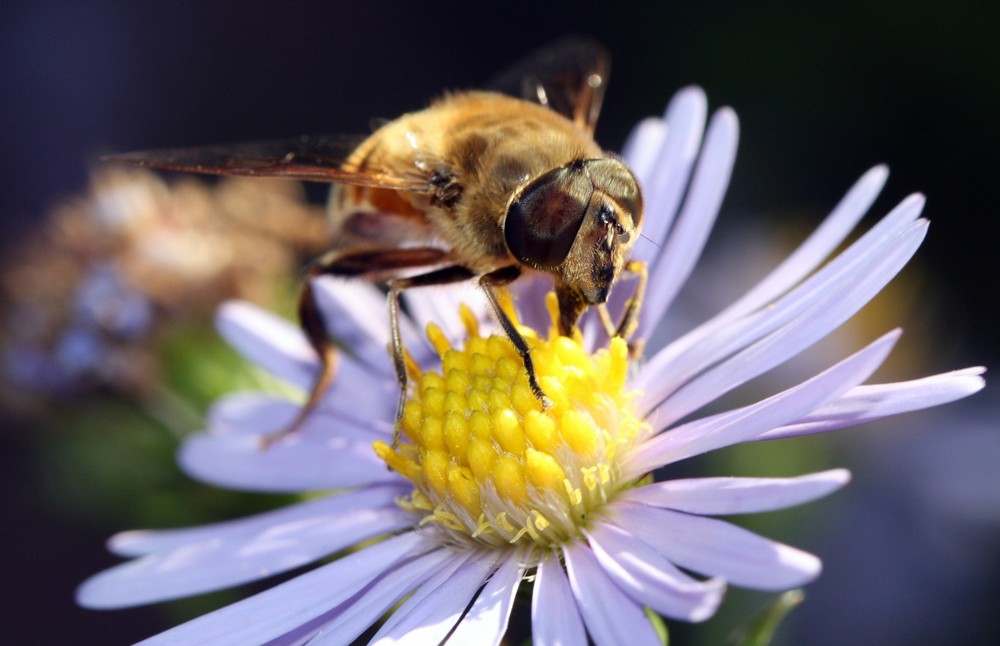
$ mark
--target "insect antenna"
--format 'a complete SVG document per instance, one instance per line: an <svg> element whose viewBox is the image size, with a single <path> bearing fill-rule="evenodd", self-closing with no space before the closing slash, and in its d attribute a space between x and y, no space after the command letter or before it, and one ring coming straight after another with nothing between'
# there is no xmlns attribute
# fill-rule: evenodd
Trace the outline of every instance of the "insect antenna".
<svg viewBox="0 0 1000 646"><path fill-rule="evenodd" d="M640 232L639 236L655 246L655 247L661 251L663 251L663 246L658 243L652 239Z"/></svg>

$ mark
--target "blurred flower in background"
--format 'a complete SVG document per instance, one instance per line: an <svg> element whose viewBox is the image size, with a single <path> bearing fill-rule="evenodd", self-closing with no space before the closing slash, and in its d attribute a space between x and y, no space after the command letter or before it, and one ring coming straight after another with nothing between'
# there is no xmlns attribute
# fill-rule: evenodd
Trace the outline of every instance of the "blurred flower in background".
<svg viewBox="0 0 1000 646"><path fill-rule="evenodd" d="M95 174L88 195L66 200L53 211L40 230L8 251L2 275L3 309L2 367L8 406L38 405L92 393L113 391L143 398L163 387L164 372L160 344L171 337L171 329L192 325L209 326L216 304L234 296L287 310L302 259L317 254L329 241L322 209L308 204L298 183L228 178L215 184L188 178L170 184L147 171L104 168Z"/></svg>

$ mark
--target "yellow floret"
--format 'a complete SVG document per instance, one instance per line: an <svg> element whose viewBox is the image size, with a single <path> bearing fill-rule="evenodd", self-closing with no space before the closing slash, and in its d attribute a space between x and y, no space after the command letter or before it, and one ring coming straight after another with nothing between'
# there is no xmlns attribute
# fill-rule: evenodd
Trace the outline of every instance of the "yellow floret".
<svg viewBox="0 0 1000 646"><path fill-rule="evenodd" d="M523 466L521 462L513 457L504 455L495 464L493 470L493 482L499 495L515 505L524 502L527 493Z"/></svg>
<svg viewBox="0 0 1000 646"><path fill-rule="evenodd" d="M479 336L479 325L471 311L463 307L459 314L469 336L463 347L451 345L439 327L429 324L426 336L441 358L441 372L416 370L399 423L405 440L397 448L377 441L374 451L390 468L411 481L415 489L403 506L422 515L421 525L448 532L454 540L494 544L529 541L544 545L581 536L580 525L597 505L602 504L628 483L619 483L616 460L647 426L633 414L635 395L625 391L628 371L628 346L622 339L613 339L607 349L589 354L577 333L572 339L551 332L542 339L531 329L519 328L529 346L537 380L551 406L545 409L530 387L523 361L506 335ZM546 303L557 314L553 296Z"/></svg>
<svg viewBox="0 0 1000 646"><path fill-rule="evenodd" d="M435 349L439 356L443 356L451 347L450 343L438 325L431 323L427 327L427 337L431 344Z"/></svg>

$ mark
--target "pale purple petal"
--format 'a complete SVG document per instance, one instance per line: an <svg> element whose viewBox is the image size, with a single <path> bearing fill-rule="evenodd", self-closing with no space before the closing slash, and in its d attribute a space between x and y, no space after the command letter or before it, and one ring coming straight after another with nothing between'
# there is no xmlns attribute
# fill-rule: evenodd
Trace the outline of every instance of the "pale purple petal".
<svg viewBox="0 0 1000 646"><path fill-rule="evenodd" d="M573 543L562 547L571 588L588 632L596 644L607 645L642 646L646 644L659 646L661 643L641 606L626 595L606 574L589 547L581 543Z"/></svg>
<svg viewBox="0 0 1000 646"><path fill-rule="evenodd" d="M304 391L311 390L319 365L317 356L298 326L249 303L233 301L221 306L216 316L219 333L245 358ZM342 351L339 356L337 378L320 405L345 410L377 410L386 405L388 394L397 392L396 377L376 376Z"/></svg>
<svg viewBox="0 0 1000 646"><path fill-rule="evenodd" d="M318 358L299 327L284 319L250 303L239 301L231 301L219 306L216 317L216 327L224 339L249 361L263 368L274 375L303 389L308 389L312 384L318 364Z"/></svg>
<svg viewBox="0 0 1000 646"><path fill-rule="evenodd" d="M887 271L885 276L876 272L877 267L891 259L894 264L905 263L909 249L900 244L908 240L911 248L924 234L913 230L913 222L922 207L922 199L907 199L853 245L826 266L779 300L763 310L732 322L706 337L701 331L711 328L711 324L697 327L693 332L658 352L637 377L634 387L647 392L640 405L643 411L668 395L698 372L785 325L805 325L814 330L813 336L827 334L824 330L812 324L813 320L804 316L812 311L830 321L831 302L842 310L848 292L861 290L860 281L864 280L868 291L875 291L895 275Z"/></svg>
<svg viewBox="0 0 1000 646"><path fill-rule="evenodd" d="M639 180L641 185L646 184L656 169L656 162L667 135L666 121L662 118L654 117L645 118L630 132L622 149L621 155L628 166Z"/></svg>
<svg viewBox="0 0 1000 646"><path fill-rule="evenodd" d="M404 564L388 572L357 596L328 613L336 618L328 621L326 617L321 617L295 632L310 636L309 645L314 646L325 643L338 644L350 643L406 596L423 584L432 576L450 576L465 562L465 558L447 549L439 549Z"/></svg>
<svg viewBox="0 0 1000 646"><path fill-rule="evenodd" d="M787 259L736 302L674 342L658 354L657 360L670 364L681 354L691 348L700 346L704 339L714 335L719 328L768 304L791 288L821 264L826 258L846 237L871 205L883 186L887 175L887 169L876 167L863 176L851 189L815 232L806 239ZM911 200L905 200L861 238L875 243L881 238L880 229L900 230L918 216L921 209L901 208ZM860 239L853 247L859 252L863 249L863 243ZM842 253L834 263L847 264ZM833 272L833 266L822 271Z"/></svg>
<svg viewBox="0 0 1000 646"><path fill-rule="evenodd" d="M532 596L532 641L539 646L572 646L585 643L586 637L583 623L564 570L556 554L548 550L538 563L534 588Z"/></svg>
<svg viewBox="0 0 1000 646"><path fill-rule="evenodd" d="M268 539L294 531L344 533L344 542L337 550L359 541L346 536L353 531L349 526L350 522L368 522L367 512L377 512L384 509L399 509L395 499L407 492L407 487L401 483L397 485L384 485L330 495L244 518L193 527L164 530L135 530L117 534L109 540L108 549L121 556L139 556L151 553L184 548L192 545L214 541L225 541L231 545L236 541L248 541ZM340 520L340 515L350 515L355 521ZM347 523L347 531L341 526ZM372 516L373 521L382 522Z"/></svg>
<svg viewBox="0 0 1000 646"><path fill-rule="evenodd" d="M312 437L305 433L298 433L265 448L257 436L231 435L195 435L185 441L178 454L178 463L187 474L204 482L238 490L290 493L396 482L401 481L401 476L389 470L375 454L370 441L334 436Z"/></svg>
<svg viewBox="0 0 1000 646"><path fill-rule="evenodd" d="M246 644L258 644L280 637L345 602L377 578L416 557L439 548L416 532L409 532L346 555L335 561L253 596L202 616L141 642L149 646L203 644L242 646Z"/></svg>
<svg viewBox="0 0 1000 646"><path fill-rule="evenodd" d="M633 259L650 261L659 255L660 249L656 246L664 240L675 218L678 206L686 190L693 165L698 155L707 114L707 100L703 91L696 87L689 87L676 92L665 112L666 136L649 176L639 176L646 208L646 215L643 225L643 234L647 239L641 238L637 240L633 252Z"/></svg>
<svg viewBox="0 0 1000 646"><path fill-rule="evenodd" d="M257 391L229 393L213 403L206 414L206 426L209 432L221 435L266 435L278 429L287 428L289 423L293 420L301 409L302 404L286 398Z"/></svg>
<svg viewBox="0 0 1000 646"><path fill-rule="evenodd" d="M798 587L817 577L821 568L819 558L792 547L769 540L724 521L640 504L616 501L608 506L608 513L620 527L639 538L678 566L709 576L720 576L732 584L753 589L778 591Z"/></svg>
<svg viewBox="0 0 1000 646"><path fill-rule="evenodd" d="M320 408L353 413L364 419L366 413L375 410L394 410L398 393L399 385L395 376L375 375L369 372L342 350L339 354L337 370L334 381L320 402ZM313 384L311 380L304 390L308 392Z"/></svg>
<svg viewBox="0 0 1000 646"><path fill-rule="evenodd" d="M887 356L900 334L896 331L888 334L818 375L800 384L764 400L742 408L687 423L659 434L633 448L624 461L623 470L630 477L635 477L659 467L692 456L747 440L773 428L790 423L810 413L824 403L834 398L868 378Z"/></svg>
<svg viewBox="0 0 1000 646"><path fill-rule="evenodd" d="M227 395L216 401L206 415L208 432L214 435L234 435L255 436L262 441L264 437L289 428L301 411L302 404L281 397L258 392L246 392ZM299 432L313 438L333 435L370 443L376 440L386 440L392 432L392 420L353 419L343 412L324 409L318 409L308 416L299 428ZM396 404L387 399L383 410L389 410ZM356 417L363 417L363 411L355 411ZM290 437L282 442L291 441Z"/></svg>
<svg viewBox="0 0 1000 646"><path fill-rule="evenodd" d="M431 578L408 598L387 620L372 640L371 644L438 644L451 632L476 593L494 570L497 556L489 551L477 552L467 550L457 552L457 558L464 562L452 573L441 572Z"/></svg>
<svg viewBox="0 0 1000 646"><path fill-rule="evenodd" d="M506 630L518 587L525 571L521 554L511 554L500 566L480 592L472 607L445 643L455 646L469 644L498 646Z"/></svg>
<svg viewBox="0 0 1000 646"><path fill-rule="evenodd" d="M395 383L395 374L390 355L391 328L387 297L370 283L365 281L324 276L314 280L317 299L332 336L368 369L384 377L391 377ZM426 322L419 321L416 326L409 316L401 315L398 322L404 345L418 365L426 365L437 360L437 355L426 339L424 332ZM434 301L440 312L437 321L461 324L458 314L458 302L451 299L452 286L421 288L405 292L408 307L417 302ZM466 289L471 288L472 283L467 281ZM443 301L450 306L445 310Z"/></svg>
<svg viewBox="0 0 1000 646"><path fill-rule="evenodd" d="M404 293L405 304L422 338L428 324L433 323L439 327L453 345L465 339L466 331L459 314L459 305L464 304L476 314L482 328L487 331L495 326L486 304L485 297L474 281L470 280L451 285L414 289Z"/></svg>
<svg viewBox="0 0 1000 646"><path fill-rule="evenodd" d="M546 296L553 288L553 278L541 272L534 272L522 277L511 286L511 290L521 323L541 333L545 334L552 324L551 317L546 307ZM490 314L492 327L484 329L494 329L496 334L501 331ZM582 328L586 336L587 328ZM590 347L585 342L584 347Z"/></svg>
<svg viewBox="0 0 1000 646"><path fill-rule="evenodd" d="M358 358L365 367L384 375L392 375L392 368L387 351L390 342L389 317L386 296L367 281L355 279L346 279L330 276L321 276L312 280L313 291L331 336ZM412 328L405 320L401 319L400 326Z"/></svg>
<svg viewBox="0 0 1000 646"><path fill-rule="evenodd" d="M888 176L888 167L879 164L866 172L850 189L817 229L776 268L751 289L711 321L714 326L736 318L766 305L795 285L820 265L847 237L871 206L883 188Z"/></svg>
<svg viewBox="0 0 1000 646"><path fill-rule="evenodd" d="M660 255L649 267L650 275L657 278L650 281L640 315L640 323L635 334L641 337L647 335L661 319L691 272L700 255L716 218L728 185L736 153L739 127L736 115L731 109L723 108L715 113L709 125L698 161L683 207Z"/></svg>
<svg viewBox="0 0 1000 646"><path fill-rule="evenodd" d="M863 296L868 293L874 294L889 281L912 254L922 239L926 228L925 224L913 224L923 206L923 197L911 195L844 252L780 299L759 311L720 326L713 319L659 351L644 367L633 383L637 389L646 392L640 403L640 411L647 411L701 371L784 326L791 326L787 334L804 325L812 338L821 338L842 321L849 317L864 303ZM772 365L794 355L783 345L780 353L770 352Z"/></svg>
<svg viewBox="0 0 1000 646"><path fill-rule="evenodd" d="M745 478L729 477L682 479L659 482L626 491L619 496L619 500L667 508L688 513L707 515L723 515L757 513L782 509L814 500L832 493L846 484L850 479L849 471L842 469L836 469L790 478Z"/></svg>
<svg viewBox="0 0 1000 646"><path fill-rule="evenodd" d="M973 367L909 381L886 384L858 386L799 421L767 432L755 439L763 440L778 439L818 433L852 427L894 415L940 405L966 397L982 389L986 385L981 376L986 369L980 367Z"/></svg>
<svg viewBox="0 0 1000 646"><path fill-rule="evenodd" d="M807 309L777 330L691 380L667 398L659 407L659 423L665 425L683 417L739 385L782 363L818 341L853 315L881 290L906 263L919 246L926 232L926 222L922 221L913 224L909 230L900 237L898 243L881 255L873 257L859 271L851 272L835 285L822 290L816 288ZM759 336L759 331L750 329L731 339L731 345L738 347ZM654 400L647 397L640 406L641 411ZM780 302L771 311L777 313L783 308ZM765 312L761 318L768 319L772 313ZM701 365L712 365L714 359Z"/></svg>
<svg viewBox="0 0 1000 646"><path fill-rule="evenodd" d="M607 523L595 522L589 531L585 530L591 548L604 570L628 595L641 604L665 616L692 622L704 621L714 615L723 597L726 585L721 579L698 581L683 573L651 547L619 527Z"/></svg>
<svg viewBox="0 0 1000 646"><path fill-rule="evenodd" d="M412 525L413 517L394 504L394 498L404 493L399 488L386 487L303 503L246 519L181 530L127 532L111 539L110 550L123 555L148 555L104 571L85 582L78 591L78 602L92 608L112 608L136 605L193 595L267 577L317 560L364 540Z"/></svg>

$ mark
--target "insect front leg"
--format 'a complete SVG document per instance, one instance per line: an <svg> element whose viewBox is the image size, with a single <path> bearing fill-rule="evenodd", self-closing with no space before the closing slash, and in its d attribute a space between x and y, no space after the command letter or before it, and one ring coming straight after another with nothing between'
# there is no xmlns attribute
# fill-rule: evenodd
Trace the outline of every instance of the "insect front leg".
<svg viewBox="0 0 1000 646"><path fill-rule="evenodd" d="M633 260L626 263L624 269L637 277L637 283L632 296L627 302L621 318L617 326L613 322L605 304L599 304L598 309L598 314L605 331L609 338L621 337L629 343L630 356L634 357L641 353L642 347L642 340L632 344L631 339L638 325L638 317L648 284L648 270L646 262Z"/></svg>
<svg viewBox="0 0 1000 646"><path fill-rule="evenodd" d="M518 278L522 272L515 266L508 266L484 275L479 279L479 284L486 295L493 314L513 344L522 361L528 376L529 385L534 395L546 410L552 406L551 400L546 396L538 383L533 363L527 343L516 327L501 307L495 292L495 288L506 286Z"/></svg>
<svg viewBox="0 0 1000 646"><path fill-rule="evenodd" d="M298 310L301 327L309 342L318 355L320 368L315 378L307 400L295 418L288 426L264 440L264 445L268 446L297 431L316 408L335 379L339 362L338 353L328 334L326 321L317 304L312 279L322 275L349 277L375 278L404 269L439 264L444 258L445 252L439 249L418 247L365 250L340 250L331 252L312 262L307 269L299 298ZM393 339L398 336L398 320L392 319Z"/></svg>
<svg viewBox="0 0 1000 646"><path fill-rule="evenodd" d="M397 444L401 428L401 422L407 393L408 381L404 349L399 324L399 296L404 290L416 287L443 285L468 280L475 275L463 266L453 265L412 277L394 279L389 282L388 302L391 332L392 358L400 390L396 412L392 445L394 449Z"/></svg>

